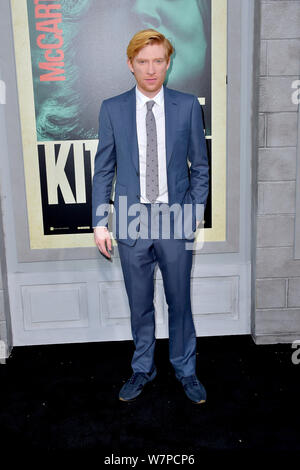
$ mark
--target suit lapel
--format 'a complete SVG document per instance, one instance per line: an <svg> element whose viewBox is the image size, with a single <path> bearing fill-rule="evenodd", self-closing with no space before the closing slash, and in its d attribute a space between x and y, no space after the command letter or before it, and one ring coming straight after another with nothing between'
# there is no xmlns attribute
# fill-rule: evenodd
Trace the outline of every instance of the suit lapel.
<svg viewBox="0 0 300 470"><path fill-rule="evenodd" d="M128 141L128 148L132 158L134 166L139 173L139 161L138 142L137 138L136 117L136 99L135 86L128 92L122 103L122 118L124 119L123 123L126 130Z"/></svg>
<svg viewBox="0 0 300 470"><path fill-rule="evenodd" d="M166 147L166 166L168 166L170 162L173 151L176 134L177 123L178 117L178 113L179 111L177 102L172 95L172 92L168 88L164 86L164 96L165 118L165 125Z"/></svg>

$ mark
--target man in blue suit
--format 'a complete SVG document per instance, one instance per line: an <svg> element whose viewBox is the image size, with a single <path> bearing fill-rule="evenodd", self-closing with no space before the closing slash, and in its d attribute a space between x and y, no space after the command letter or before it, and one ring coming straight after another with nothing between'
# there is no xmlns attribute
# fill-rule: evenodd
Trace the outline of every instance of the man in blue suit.
<svg viewBox="0 0 300 470"><path fill-rule="evenodd" d="M111 240L108 228L108 217L113 178L116 170L114 209L114 234L118 244L119 253L131 314L131 327L135 348L131 364L133 374L120 390L119 399L123 401L131 401L141 393L145 385L156 377L156 367L154 363L155 333L154 296L154 269L157 263L161 271L168 308L169 336L169 358L176 375L189 399L196 404L206 402L206 391L196 375L196 334L192 316L190 293L190 279L192 263L192 250L187 248L188 240L192 243L198 226L203 217L209 189L209 171L201 108L196 96L168 89L164 84L174 46L158 31L149 29L135 33L127 48L128 65L136 80L136 87L122 94L103 101L99 117L99 142L95 160L92 198L94 235L96 244L103 255L110 258Z"/></svg>

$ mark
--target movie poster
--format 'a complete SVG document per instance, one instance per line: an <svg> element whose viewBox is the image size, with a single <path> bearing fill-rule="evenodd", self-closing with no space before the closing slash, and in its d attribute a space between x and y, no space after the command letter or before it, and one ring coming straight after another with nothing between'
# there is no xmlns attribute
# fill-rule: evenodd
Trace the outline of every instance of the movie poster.
<svg viewBox="0 0 300 470"><path fill-rule="evenodd" d="M210 168L210 194L205 213L205 240L225 240L226 149L226 0L218 0L109 0L11 0L12 10L26 189L27 212L29 225L31 249L79 247L94 246L91 207L92 180L95 155L98 143L98 115L103 99L119 94L133 87L135 82L126 64L126 49L130 39L139 30L149 28L159 29L172 43L176 50L165 82L168 87L195 94L202 105ZM113 189L111 199L115 198Z"/></svg>

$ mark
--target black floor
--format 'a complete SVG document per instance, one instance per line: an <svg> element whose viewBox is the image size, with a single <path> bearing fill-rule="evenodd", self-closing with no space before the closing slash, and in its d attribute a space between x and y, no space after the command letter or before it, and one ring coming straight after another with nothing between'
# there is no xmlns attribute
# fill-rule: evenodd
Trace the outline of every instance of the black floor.
<svg viewBox="0 0 300 470"><path fill-rule="evenodd" d="M207 402L197 406L188 400L174 375L173 369L168 360L168 340L157 340L156 355L157 376L153 383L149 384L136 402L126 403L118 401L118 390L131 374L130 362L133 350L132 341L119 342L15 347L6 364L0 366L0 412L1 452L6 449L55 452L67 450L96 451L101 465L106 456L143 456L147 459L147 454L194 455L195 463L199 464L203 456L220 451L229 451L233 454L246 451L253 456L263 451L273 454L281 451L300 451L300 364L292 364L292 344L256 345L249 335L241 336L207 337L198 338L198 377L207 389Z"/></svg>

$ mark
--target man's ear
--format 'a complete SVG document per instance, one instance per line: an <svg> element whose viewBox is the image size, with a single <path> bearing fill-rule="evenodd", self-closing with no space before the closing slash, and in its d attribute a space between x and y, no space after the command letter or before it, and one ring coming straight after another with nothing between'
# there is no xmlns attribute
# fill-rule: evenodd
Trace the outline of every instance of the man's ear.
<svg viewBox="0 0 300 470"><path fill-rule="evenodd" d="M171 61L171 60L170 56L169 59L167 61L167 71L169 69Z"/></svg>
<svg viewBox="0 0 300 470"><path fill-rule="evenodd" d="M132 65L131 61L128 57L127 62L127 64L131 72L134 74L133 68Z"/></svg>

